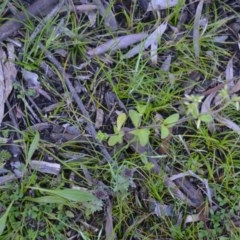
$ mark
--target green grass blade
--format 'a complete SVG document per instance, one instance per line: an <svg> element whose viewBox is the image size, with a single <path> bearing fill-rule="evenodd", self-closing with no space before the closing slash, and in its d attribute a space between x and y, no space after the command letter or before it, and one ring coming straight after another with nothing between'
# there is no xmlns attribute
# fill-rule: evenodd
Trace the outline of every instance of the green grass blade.
<svg viewBox="0 0 240 240"><path fill-rule="evenodd" d="M12 206L14 201L12 201L8 207L5 213L4 213L0 219L0 234L1 236L4 230L6 225L6 221L10 210Z"/></svg>
<svg viewBox="0 0 240 240"><path fill-rule="evenodd" d="M38 147L40 139L40 135L39 132L36 132L36 133L32 142L28 151L27 158L27 162L28 164L31 160L34 153Z"/></svg>
<svg viewBox="0 0 240 240"><path fill-rule="evenodd" d="M41 188L35 187L31 187L31 189L33 189L48 193L56 196L64 198L70 201L79 202L83 202L92 201L96 200L96 198L92 193L78 189L68 189L56 190L52 190Z"/></svg>

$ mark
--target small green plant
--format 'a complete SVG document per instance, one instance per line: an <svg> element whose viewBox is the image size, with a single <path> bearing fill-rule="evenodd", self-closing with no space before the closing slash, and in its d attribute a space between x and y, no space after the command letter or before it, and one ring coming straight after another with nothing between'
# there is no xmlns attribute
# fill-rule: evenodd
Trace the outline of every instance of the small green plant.
<svg viewBox="0 0 240 240"><path fill-rule="evenodd" d="M160 130L161 130L161 137L162 139L166 138L169 134L170 133L169 129L173 127L175 124L176 126L176 124L179 119L179 114L175 113L177 114L173 114L168 117L162 122Z"/></svg>
<svg viewBox="0 0 240 240"><path fill-rule="evenodd" d="M209 122L213 121L212 115L209 113L200 114L199 110L199 106L202 101L202 99L205 97L203 96L189 95L185 95L186 99L186 101L184 102L187 107L187 111L186 115L188 116L192 116L196 121L197 129L199 129L201 124L201 122L209 123Z"/></svg>
<svg viewBox="0 0 240 240"><path fill-rule="evenodd" d="M129 110L129 117L134 127L134 128L127 130L127 131L123 129L123 127L127 120L127 115L124 113L120 113L117 118L117 121L116 126L113 126L114 134L109 136L109 135L100 131L98 133L98 139L103 140L107 140L108 138L108 144L109 146L113 146L117 144L118 143L122 143L125 134L128 133L132 134L142 147L143 146L147 145L149 142L150 130L156 128L160 129L161 133L161 139L163 139L167 137L170 133L170 128L172 128L176 124L179 119L179 114L177 113L171 115L165 119L164 120L162 119L158 121L160 125L155 125L141 126L142 122L142 118L144 113L146 109L146 106L138 106L137 109L139 111L133 110Z"/></svg>

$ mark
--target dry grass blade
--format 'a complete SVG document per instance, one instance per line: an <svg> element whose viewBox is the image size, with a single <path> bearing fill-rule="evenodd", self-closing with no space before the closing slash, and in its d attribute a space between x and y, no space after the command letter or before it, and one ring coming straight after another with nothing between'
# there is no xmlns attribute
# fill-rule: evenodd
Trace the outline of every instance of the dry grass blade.
<svg viewBox="0 0 240 240"><path fill-rule="evenodd" d="M99 55L104 53L108 51L112 51L110 52L113 53L120 49L123 49L129 47L129 46L138 42L147 37L147 33L142 32L144 33L133 34L119 37L115 39L113 39L93 49L91 49L87 52L89 56Z"/></svg>
<svg viewBox="0 0 240 240"><path fill-rule="evenodd" d="M200 30L199 32L200 24L200 20L202 12L203 4L204 0L200 0L200 1L197 8L195 16L194 24L193 35L193 41L195 57L198 58L200 53Z"/></svg>

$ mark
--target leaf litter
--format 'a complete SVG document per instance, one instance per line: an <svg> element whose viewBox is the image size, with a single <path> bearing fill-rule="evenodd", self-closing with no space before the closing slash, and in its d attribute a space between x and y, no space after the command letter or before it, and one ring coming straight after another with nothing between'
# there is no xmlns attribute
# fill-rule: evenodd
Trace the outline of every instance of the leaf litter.
<svg viewBox="0 0 240 240"><path fill-rule="evenodd" d="M163 231L167 233L166 217L186 229L193 223L197 224L202 221L209 231L212 227L211 212L218 214L221 210L218 192L214 192L212 188L222 180L221 166L213 175L209 166L207 170L202 168L203 163L186 164L187 158L195 160L201 158L201 152L206 152L205 161L209 161L207 151L207 144L201 149L191 147L192 126L188 125L192 116L184 117L183 101L185 93L202 98L195 110L200 118L207 115L211 117L212 121L205 121L203 125L211 136L206 141L211 142L211 137L222 129L230 128L234 133L240 134L239 121L221 110L225 105L221 95L225 92L238 109L239 79L239 53L226 43L232 35L227 32L229 16L218 6L223 17L219 32L217 27L215 35L211 36L212 16L205 10L212 7L207 1L197 1L151 0L143 4L148 8L141 9L140 2L135 4L124 1L88 1L82 0L68 5L64 0L57 5L55 0L44 1L36 0L27 10L16 14L17 19L22 18L22 23L10 20L1 20L0 35L1 42L0 91L1 154L7 149L12 155L0 168L0 186L30 178L33 172L38 180L22 200L38 203L56 203L76 207L75 202L80 203L81 222L74 214L70 214L77 222L82 224L83 231L105 239L126 239L130 236L139 239L140 233L149 239L159 239ZM106 72L122 61L127 65L134 61L138 65L147 59L142 74L150 68L158 80L154 86L161 94L166 85L171 86L171 92L175 88L180 88L178 98L171 101L171 106L166 108L154 105L158 96L147 96L136 88L129 92L127 100L118 93L116 86L126 77L120 72L109 79ZM201 68L207 67L200 62L211 55L216 60L216 49L224 44L230 53L220 57L220 62L208 73ZM181 142L184 146L177 158L171 147L177 142L176 136L180 136ZM75 31L73 24L68 24L66 15L68 11L72 12L79 30ZM56 179L55 188L50 189L50 183L42 187L40 183L50 176ZM21 24L36 16L34 23L35 29L27 29ZM48 42L51 35L45 28L46 23L57 18L50 29L55 36ZM188 55L195 56L185 73L184 65ZM165 116L155 121L153 127L146 116ZM29 47L23 37L28 35L30 30L29 44L35 44L35 52ZM2 210L2 233L6 227L7 217ZM139 101L147 104L144 108L136 106L137 111L133 110L133 105ZM149 229L156 223L159 227L155 236ZM71 58L71 51L76 45L79 49L75 57ZM40 49L41 61L35 63L33 59ZM222 159L224 154L215 150L216 159L211 159L216 165L218 154ZM123 203L123 216L118 216L118 207ZM126 86L132 82L130 78L119 91L124 93ZM172 18L175 8L181 11L179 16ZM70 236L79 238L84 236L74 231ZM188 82L195 82L192 86L182 87L182 83ZM193 85L203 85L202 92L197 91ZM208 41L210 52L205 50L203 42ZM230 228L223 227L226 235L231 235ZM238 218L233 214L229 217L237 224ZM160 178L162 183L150 191ZM8 214L12 205L4 204ZM9 11L0 11L6 19ZM119 221L122 221L121 231L117 230ZM138 11L145 11L144 17L138 15ZM131 24L135 25L140 22L140 27L132 28ZM176 47L186 40L186 46ZM21 55L25 48L29 56ZM127 70L125 74L140 68L136 65L134 70ZM55 48L51 41L61 45ZM211 81L212 85L204 85L206 81ZM217 223L224 227L224 220ZM191 69L192 65L197 66L192 73ZM188 153L182 160L183 151ZM38 9L45 11L40 15ZM147 188L148 180L152 182ZM148 105L153 107L149 112ZM151 203L151 208L145 202ZM227 209L231 208L226 202ZM8 137L6 131L11 133ZM132 18L127 18L130 13ZM178 58L182 59L180 64Z"/></svg>

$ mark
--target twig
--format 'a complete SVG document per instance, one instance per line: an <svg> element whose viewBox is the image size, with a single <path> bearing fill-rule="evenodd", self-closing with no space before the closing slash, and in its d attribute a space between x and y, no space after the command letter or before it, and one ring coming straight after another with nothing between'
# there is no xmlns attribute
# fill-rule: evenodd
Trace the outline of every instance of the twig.
<svg viewBox="0 0 240 240"><path fill-rule="evenodd" d="M67 86L73 97L73 98L78 106L84 117L86 121L87 125L87 131L98 145L102 153L106 159L109 163L113 163L113 159L112 158L105 147L97 139L97 134L93 124L90 119L90 116L84 105L82 101L75 90L65 71L57 59L53 56L51 52L47 50L45 50L45 55L49 60L51 62L54 64L62 75L67 85ZM44 46L40 43L39 45L41 49L44 49Z"/></svg>

